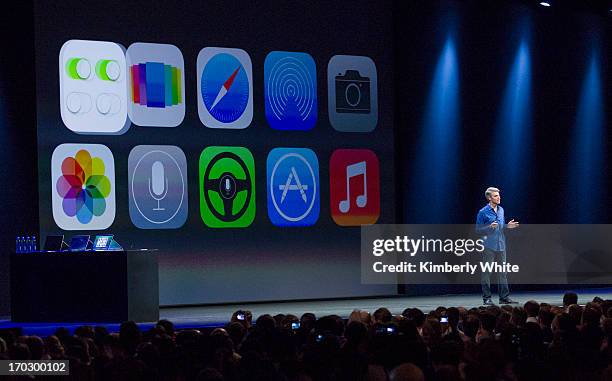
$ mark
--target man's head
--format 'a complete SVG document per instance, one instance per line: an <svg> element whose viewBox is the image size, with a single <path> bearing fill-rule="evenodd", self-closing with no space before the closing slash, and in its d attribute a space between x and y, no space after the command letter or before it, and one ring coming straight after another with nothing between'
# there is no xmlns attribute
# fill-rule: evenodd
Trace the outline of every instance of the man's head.
<svg viewBox="0 0 612 381"><path fill-rule="evenodd" d="M488 202L492 203L495 205L499 205L501 201L500 192L501 191L497 188L493 187L490 187L486 189L485 194L485 198L486 198Z"/></svg>
<svg viewBox="0 0 612 381"><path fill-rule="evenodd" d="M563 303L564 307L567 307L573 304L577 304L578 302L578 296L576 293L572 292L566 292L563 297Z"/></svg>
<svg viewBox="0 0 612 381"><path fill-rule="evenodd" d="M405 318L414 322L417 328L423 327L422 326L425 321L425 315L422 311L417 308L406 308L403 312L402 314Z"/></svg>
<svg viewBox="0 0 612 381"><path fill-rule="evenodd" d="M391 371L390 376L390 380L395 381L421 381L425 380L424 374L420 368L415 365L411 363L403 363Z"/></svg>
<svg viewBox="0 0 612 381"><path fill-rule="evenodd" d="M387 323L391 321L392 319L392 315L390 311L386 308L382 307L376 310L373 315L375 324L376 323Z"/></svg>
<svg viewBox="0 0 612 381"><path fill-rule="evenodd" d="M536 301L532 300L530 300L524 304L524 309L527 314L528 317L537 317L540 310L540 306Z"/></svg>
<svg viewBox="0 0 612 381"><path fill-rule="evenodd" d="M486 331L489 333L493 333L496 325L496 317L492 314L487 312L480 314L480 327L481 329Z"/></svg>

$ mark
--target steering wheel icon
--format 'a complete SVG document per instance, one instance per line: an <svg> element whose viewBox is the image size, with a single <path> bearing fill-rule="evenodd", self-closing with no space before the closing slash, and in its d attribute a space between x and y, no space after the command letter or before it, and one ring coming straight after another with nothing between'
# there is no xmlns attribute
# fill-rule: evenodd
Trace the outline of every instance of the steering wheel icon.
<svg viewBox="0 0 612 381"><path fill-rule="evenodd" d="M251 176L246 165L239 156L231 152L222 152L217 155L209 162L204 175L203 186L205 201L210 211L215 217L224 222L232 222L238 220L246 211L249 205L252 193L252 189ZM210 179L210 173L212 169L221 159L230 159L236 162L240 167L245 175L244 179L237 178L236 174L231 172L225 172L215 179ZM238 193L243 191L247 192L246 198L243 205L237 213L233 214L233 208L235 199ZM223 213L220 213L214 206L210 199L209 191L218 193L223 203Z"/></svg>

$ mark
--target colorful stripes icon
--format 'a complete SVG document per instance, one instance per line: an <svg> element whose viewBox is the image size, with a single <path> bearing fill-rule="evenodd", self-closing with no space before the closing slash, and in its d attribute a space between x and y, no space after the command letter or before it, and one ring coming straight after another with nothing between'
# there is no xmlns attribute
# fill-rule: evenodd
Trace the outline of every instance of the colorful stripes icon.
<svg viewBox="0 0 612 381"><path fill-rule="evenodd" d="M130 66L130 70L132 87L132 97L133 103L148 107L162 108L177 105L182 103L181 77L181 69L172 66L157 62L147 62Z"/></svg>

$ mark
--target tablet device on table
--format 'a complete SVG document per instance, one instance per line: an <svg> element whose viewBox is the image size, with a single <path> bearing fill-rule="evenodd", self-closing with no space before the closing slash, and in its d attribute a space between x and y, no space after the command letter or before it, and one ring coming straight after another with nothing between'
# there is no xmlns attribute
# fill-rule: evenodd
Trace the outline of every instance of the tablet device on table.
<svg viewBox="0 0 612 381"><path fill-rule="evenodd" d="M109 250L110 247L113 240L113 235L97 235L95 238L93 245L93 250Z"/></svg>
<svg viewBox="0 0 612 381"><path fill-rule="evenodd" d="M43 251L61 251L64 247L63 248L64 242L64 235L48 235L46 239Z"/></svg>
<svg viewBox="0 0 612 381"><path fill-rule="evenodd" d="M86 251L89 247L88 248L90 241L90 236L88 235L78 235L72 237L70 245L70 251Z"/></svg>

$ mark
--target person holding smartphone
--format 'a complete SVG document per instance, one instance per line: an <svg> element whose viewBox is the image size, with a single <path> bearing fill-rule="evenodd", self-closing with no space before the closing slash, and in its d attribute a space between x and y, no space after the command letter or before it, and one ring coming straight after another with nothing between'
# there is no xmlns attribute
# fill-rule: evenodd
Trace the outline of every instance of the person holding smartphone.
<svg viewBox="0 0 612 381"><path fill-rule="evenodd" d="M493 187L488 187L485 192L485 196L487 203L483 208L479 210L476 220L476 230L478 234L482 236L484 247L482 262L506 262L506 242L504 230L517 228L520 223L512 219L506 225L504 211L500 204L501 202L500 189ZM505 272L498 272L498 282L499 304L515 304L516 302L509 298L510 293L507 280L507 276ZM483 271L481 274L481 282L483 302L484 305L493 305L491 298L491 290L490 283L491 273Z"/></svg>

